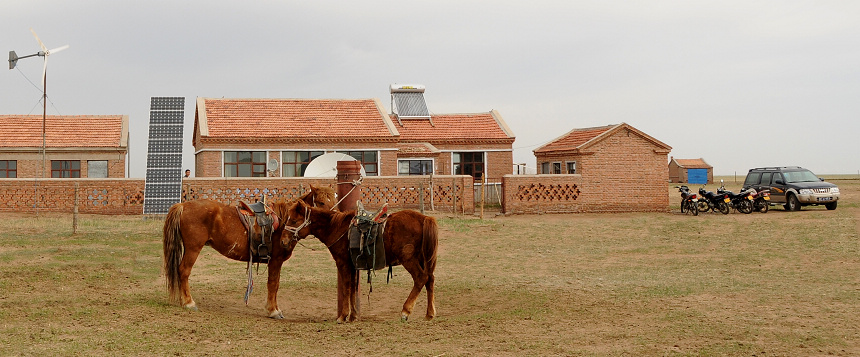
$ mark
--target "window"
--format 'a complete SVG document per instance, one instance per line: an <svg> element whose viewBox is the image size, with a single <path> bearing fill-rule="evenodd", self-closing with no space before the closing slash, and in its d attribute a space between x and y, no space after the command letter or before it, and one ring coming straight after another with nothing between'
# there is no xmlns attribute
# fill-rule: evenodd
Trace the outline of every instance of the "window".
<svg viewBox="0 0 860 357"><path fill-rule="evenodd" d="M576 162L574 161L572 162L568 162L566 163L567 167L567 174L576 174Z"/></svg>
<svg viewBox="0 0 860 357"><path fill-rule="evenodd" d="M748 174L745 180L744 185L744 186L753 185L759 184L761 176L761 172L753 172L749 174ZM770 178L770 177L771 176L768 176L768 182ZM770 175L771 173L767 173Z"/></svg>
<svg viewBox="0 0 860 357"><path fill-rule="evenodd" d="M541 164L541 174L562 174L562 167L563 167L561 162L545 162ZM569 171L570 163L569 162L567 168ZM575 161L574 164L574 170L575 168Z"/></svg>
<svg viewBox="0 0 860 357"><path fill-rule="evenodd" d="M459 175L470 175L477 179L484 171L484 152L454 152L453 156L454 174Z"/></svg>
<svg viewBox="0 0 860 357"><path fill-rule="evenodd" d="M80 160L51 160L51 178L80 178Z"/></svg>
<svg viewBox="0 0 860 357"><path fill-rule="evenodd" d="M379 176L378 167L377 151L338 151L339 153L343 153L349 155L357 160L361 162L367 176Z"/></svg>
<svg viewBox="0 0 860 357"><path fill-rule="evenodd" d="M771 181L773 174L772 172L763 172L761 176L761 184L763 185L767 185L771 184Z"/></svg>
<svg viewBox="0 0 860 357"><path fill-rule="evenodd" d="M398 160L398 175L430 175L433 171L433 161L429 159L421 159L417 160Z"/></svg>
<svg viewBox="0 0 860 357"><path fill-rule="evenodd" d="M282 177L301 177L303 176L308 165L313 159L324 154L324 151L284 151L282 154Z"/></svg>
<svg viewBox="0 0 860 357"><path fill-rule="evenodd" d="M108 162L101 160L91 160L87 162L87 178L108 178Z"/></svg>
<svg viewBox="0 0 860 357"><path fill-rule="evenodd" d="M13 160L0 160L0 178L17 178L17 161Z"/></svg>
<svg viewBox="0 0 860 357"><path fill-rule="evenodd" d="M266 177L266 152L262 151L224 151L224 177Z"/></svg>

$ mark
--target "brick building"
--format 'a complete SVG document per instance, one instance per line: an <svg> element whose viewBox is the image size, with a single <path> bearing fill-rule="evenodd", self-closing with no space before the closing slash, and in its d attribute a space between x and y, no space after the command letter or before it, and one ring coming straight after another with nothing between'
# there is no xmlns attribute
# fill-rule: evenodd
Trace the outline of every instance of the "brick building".
<svg viewBox="0 0 860 357"><path fill-rule="evenodd" d="M0 120L0 158L0 178L22 178L43 177L61 178L125 178L127 163L129 117L124 115L45 116L44 125L44 158L43 154L43 117L39 115L1 115Z"/></svg>
<svg viewBox="0 0 860 357"><path fill-rule="evenodd" d="M378 99L244 99L198 98L195 115L194 137L196 177L302 177L305 168L311 160L325 153L338 152L347 154L361 161L368 176L425 175L431 172L439 175L466 174L476 176L482 173L499 179L511 171L513 134L497 111L467 114L437 114L419 118L388 114ZM267 162L276 159L280 166L273 172L267 172Z"/></svg>
<svg viewBox="0 0 860 357"><path fill-rule="evenodd" d="M538 166L538 174L577 174L582 176L583 184L582 194L584 200L592 202L606 201L605 211L649 210L659 207L668 207L668 198L665 192L668 179L667 156L672 147L625 123L589 128L575 129L534 150Z"/></svg>

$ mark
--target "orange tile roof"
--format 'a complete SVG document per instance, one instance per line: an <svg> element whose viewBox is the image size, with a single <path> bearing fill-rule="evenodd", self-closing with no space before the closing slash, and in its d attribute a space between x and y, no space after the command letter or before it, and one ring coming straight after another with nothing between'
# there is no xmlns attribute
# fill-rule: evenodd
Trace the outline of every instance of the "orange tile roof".
<svg viewBox="0 0 860 357"><path fill-rule="evenodd" d="M127 117L120 115L84 115L80 116L46 116L45 121L45 146L53 148L62 147L103 147L107 148L118 147L127 148ZM0 115L0 147L42 147L42 115Z"/></svg>
<svg viewBox="0 0 860 357"><path fill-rule="evenodd" d="M395 115L391 117L400 135L400 141L419 141L434 142L454 140L498 140L513 141L514 137L503 121L492 112L464 114L447 114L431 115L431 119L402 119L398 123Z"/></svg>
<svg viewBox="0 0 860 357"><path fill-rule="evenodd" d="M386 137L396 138L397 132L387 123L388 118L377 101L373 99L233 99L198 98L198 120L205 120L205 132L201 133L204 138L352 138Z"/></svg>
<svg viewBox="0 0 860 357"><path fill-rule="evenodd" d="M572 150L578 148L582 145L604 133L619 125L607 125L609 126L594 127L590 128L574 129L539 148L534 150L534 152L547 152L563 150Z"/></svg>
<svg viewBox="0 0 860 357"><path fill-rule="evenodd" d="M680 167L687 168L712 168L712 166L708 164L701 158L697 159L673 159Z"/></svg>

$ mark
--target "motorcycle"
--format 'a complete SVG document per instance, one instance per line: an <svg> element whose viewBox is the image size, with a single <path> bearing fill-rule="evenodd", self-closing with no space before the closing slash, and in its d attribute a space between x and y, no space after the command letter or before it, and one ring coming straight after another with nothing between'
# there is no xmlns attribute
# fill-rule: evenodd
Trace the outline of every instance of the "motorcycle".
<svg viewBox="0 0 860 357"><path fill-rule="evenodd" d="M698 208L700 212L714 211L718 211L723 214L727 214L731 211L729 206L730 200L726 194L718 194L711 191L706 191L703 185L698 191L700 196L703 198L698 201Z"/></svg>
<svg viewBox="0 0 860 357"><path fill-rule="evenodd" d="M744 190L740 193L736 194L730 191L726 190L724 186L722 186L717 190L717 194L723 194L727 195L730 200L730 206L739 212L747 214L751 213L753 210L753 195L757 192L753 189Z"/></svg>
<svg viewBox="0 0 860 357"><path fill-rule="evenodd" d="M691 192L687 186L675 186L675 188L678 188L682 198L681 205L681 214L689 213L697 217L699 211L697 207L698 201L697 197L695 193Z"/></svg>
<svg viewBox="0 0 860 357"><path fill-rule="evenodd" d="M753 210L763 213L767 213L769 209L770 201L769 193L769 189L764 189L756 192L753 197Z"/></svg>

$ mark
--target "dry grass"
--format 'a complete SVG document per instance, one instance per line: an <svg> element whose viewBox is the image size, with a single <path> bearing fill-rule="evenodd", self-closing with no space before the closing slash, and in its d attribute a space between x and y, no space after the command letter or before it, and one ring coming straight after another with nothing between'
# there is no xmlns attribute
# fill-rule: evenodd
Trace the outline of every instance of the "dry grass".
<svg viewBox="0 0 860 357"><path fill-rule="evenodd" d="M201 312L193 312L168 304L161 270L161 221L129 217L84 216L77 235L71 235L71 217L65 215L33 216L4 214L0 218L0 355L403 355L412 356L507 355L716 355L860 355L860 233L860 180L839 181L843 198L837 211L813 207L797 213L775 209L766 214L704 214L696 217L667 213L516 216L485 219L439 216L442 233L437 274L437 320L420 321L427 298L421 295L412 322L399 323L399 310L412 281L399 266L391 283L386 284L383 270L375 277L372 295L362 298L362 320L356 324L335 324L335 264L317 241L304 242L285 267L279 297L286 319L278 321L265 318L263 266L249 307L243 304L244 264L227 260L208 248L199 259L190 282ZM670 202L677 206L678 193L669 187Z"/></svg>

